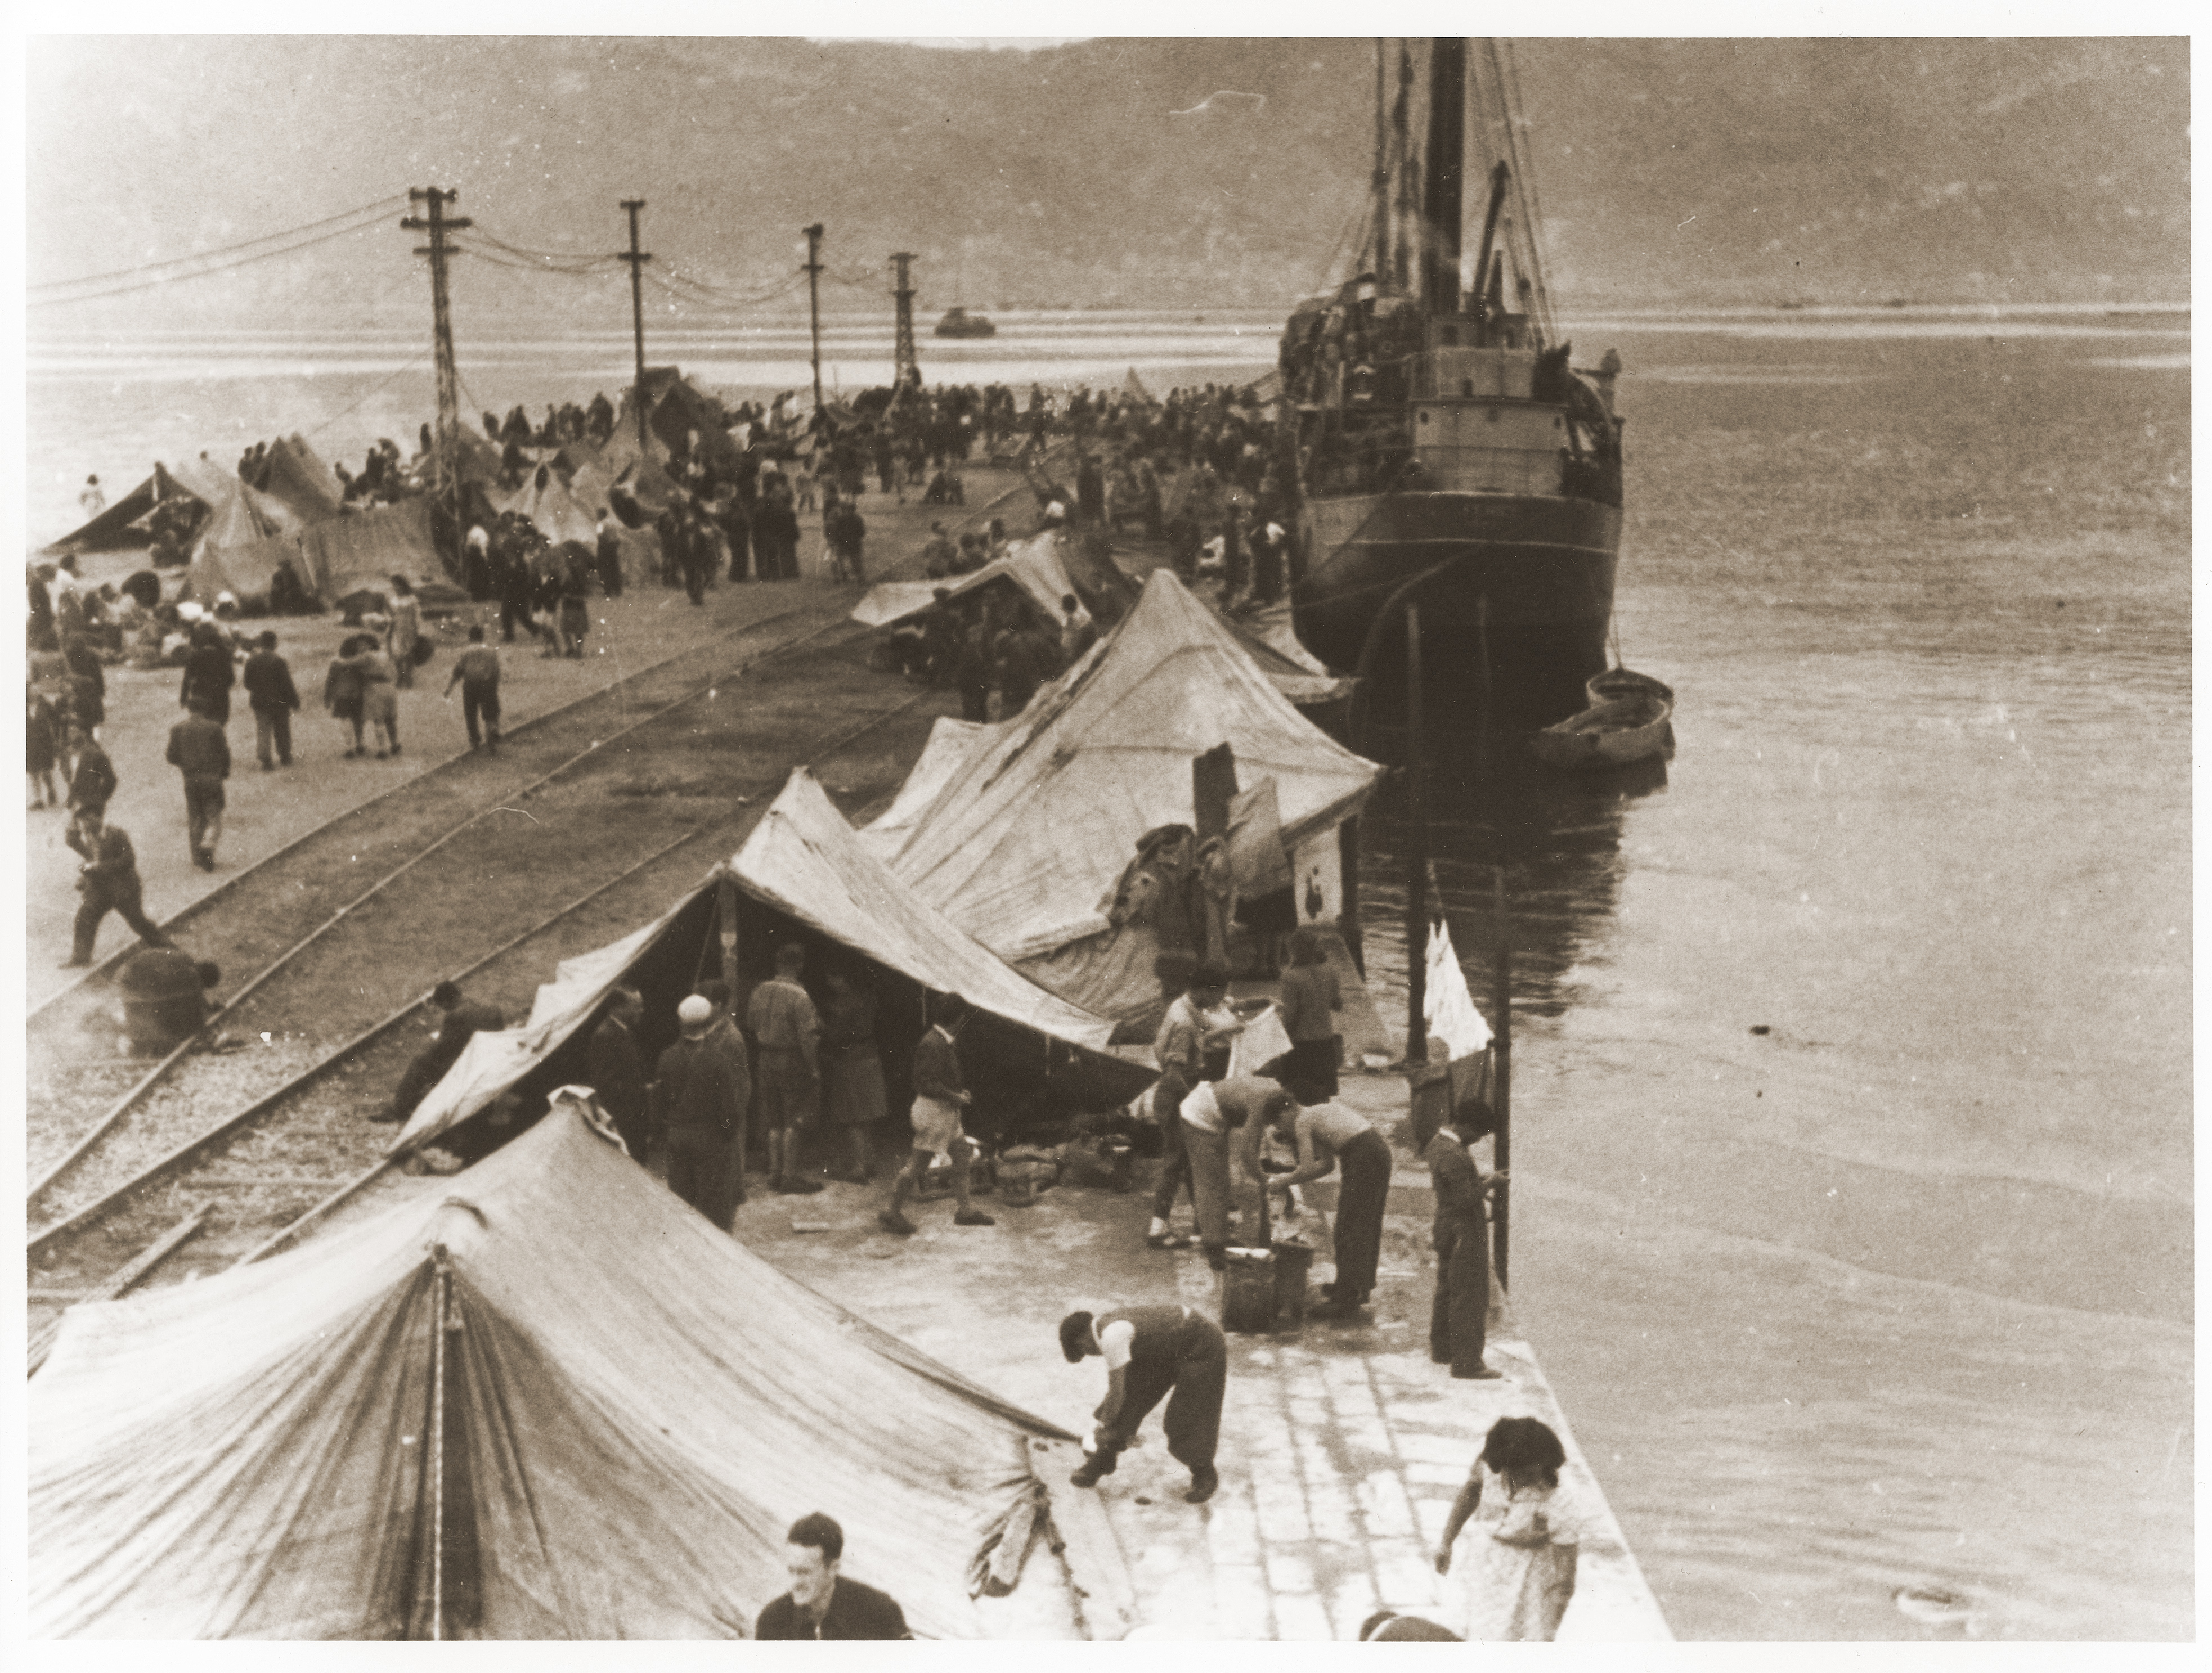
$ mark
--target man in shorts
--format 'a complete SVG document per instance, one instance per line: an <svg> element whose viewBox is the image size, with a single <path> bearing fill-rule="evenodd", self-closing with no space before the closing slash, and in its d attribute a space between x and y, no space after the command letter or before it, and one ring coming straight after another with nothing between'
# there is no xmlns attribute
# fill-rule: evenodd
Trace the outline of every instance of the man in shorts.
<svg viewBox="0 0 2212 1673"><path fill-rule="evenodd" d="M957 993L933 997L936 1021L916 1045L913 1067L912 1149L894 1184L892 1202L878 1217L884 1229L903 1238L917 1230L903 1212L934 1157L944 1154L951 1158L957 1226L992 1226L995 1221L972 1207L969 1188L970 1165L980 1149L963 1131L960 1114L974 1100L965 1088L955 1039L969 1008Z"/></svg>

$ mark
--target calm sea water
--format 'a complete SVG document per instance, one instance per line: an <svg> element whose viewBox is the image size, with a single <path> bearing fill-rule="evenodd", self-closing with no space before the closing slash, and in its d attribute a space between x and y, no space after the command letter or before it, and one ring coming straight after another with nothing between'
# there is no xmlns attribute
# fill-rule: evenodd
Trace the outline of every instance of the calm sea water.
<svg viewBox="0 0 2212 1673"><path fill-rule="evenodd" d="M2179 312L1917 310L1613 317L1571 322L1583 358L1620 348L1631 464L1618 621L1626 660L1677 687L1680 755L1665 777L1562 787L1494 770L1470 740L1440 752L1434 866L1479 993L1496 943L1489 868L1505 865L1516 983L1514 1296L1641 1560L1683 1637L2173 1637L2192 1631L2189 320ZM154 460L296 430L350 461L377 435L411 436L432 401L421 344L362 335L34 342L29 371L32 538L71 527L84 473L127 490ZM1167 384L1247 375L1273 358L1267 317L1006 315L992 342L923 347L933 377ZM628 377L626 336L464 346L470 409L613 392ZM712 384L769 391L805 380L804 334L781 329L651 344ZM1403 835L1387 802L1369 821L1370 960L1386 985L1403 975L1396 910ZM885 375L887 331L848 323L828 334L832 381L854 389ZM1964 1600L1949 1626L1909 1617L1893 1594L1938 1586Z"/></svg>

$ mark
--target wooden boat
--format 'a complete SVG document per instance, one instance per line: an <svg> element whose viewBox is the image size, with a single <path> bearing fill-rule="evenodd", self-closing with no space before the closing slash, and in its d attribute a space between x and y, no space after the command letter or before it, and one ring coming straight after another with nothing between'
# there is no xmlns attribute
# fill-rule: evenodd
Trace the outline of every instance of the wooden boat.
<svg viewBox="0 0 2212 1673"><path fill-rule="evenodd" d="M1589 770L1617 767L1651 759L1673 760L1675 745L1671 723L1673 689L1657 680L1621 668L1593 676L1587 684L1591 706L1575 716L1535 733L1530 742L1533 753L1546 764L1565 770Z"/></svg>

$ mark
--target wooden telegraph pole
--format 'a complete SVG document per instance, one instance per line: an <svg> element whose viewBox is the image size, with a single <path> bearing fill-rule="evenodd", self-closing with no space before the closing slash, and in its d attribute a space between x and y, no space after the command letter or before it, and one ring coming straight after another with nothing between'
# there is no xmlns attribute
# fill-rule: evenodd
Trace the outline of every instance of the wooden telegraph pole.
<svg viewBox="0 0 2212 1673"><path fill-rule="evenodd" d="M909 264L916 258L910 252L895 252L890 258L896 269L896 315L894 391L903 391L910 382L919 382L918 361L914 335L913 310L914 291L910 284Z"/></svg>
<svg viewBox="0 0 2212 1673"><path fill-rule="evenodd" d="M805 267L809 281L812 381L814 402L817 413L822 407L821 354L818 280L823 266L819 259L820 245L824 229L820 222L804 228L808 247L808 260Z"/></svg>
<svg viewBox="0 0 2212 1673"><path fill-rule="evenodd" d="M1422 681L1419 603L1416 597L1406 603L1407 669L1408 681L1407 796L1408 825L1406 936L1408 975L1407 1062L1415 1067L1427 1061L1427 1040L1425 1026L1428 853Z"/></svg>
<svg viewBox="0 0 2212 1673"><path fill-rule="evenodd" d="M417 247L414 253L430 257L433 288L434 349L437 409L436 440L440 463L453 496L453 561L458 564L464 532L460 478L456 452L459 421L459 386L451 329L447 233L471 227L467 218L447 218L444 208L458 201L458 190L444 191L433 187L410 190L410 202L425 204L426 215L403 218L402 229L428 232L429 245Z"/></svg>
<svg viewBox="0 0 2212 1673"><path fill-rule="evenodd" d="M646 393L644 385L646 367L642 337L641 265L653 258L639 249L639 214L646 205L645 200L621 200L621 207L628 213L630 249L618 257L630 268L632 278L635 378L633 391L633 404L641 457L650 458Z"/></svg>

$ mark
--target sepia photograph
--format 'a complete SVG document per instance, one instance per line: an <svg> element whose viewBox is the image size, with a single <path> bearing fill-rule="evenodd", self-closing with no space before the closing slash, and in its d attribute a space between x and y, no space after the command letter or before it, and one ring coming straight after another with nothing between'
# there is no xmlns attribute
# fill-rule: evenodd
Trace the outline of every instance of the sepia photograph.
<svg viewBox="0 0 2212 1673"><path fill-rule="evenodd" d="M1539 26L1520 35L1343 35L1318 9L766 11L651 5L597 36L580 8L383 10L320 34L261 8L21 12L20 433L6 465L27 573L18 1116L27 1242L17 1640L1557 1641L1623 1668L1715 1644L2186 1643L2195 1639L2191 38L2095 13L1627 15L1387 9L1368 22ZM945 26L1186 27L1184 34L865 33Z"/></svg>

